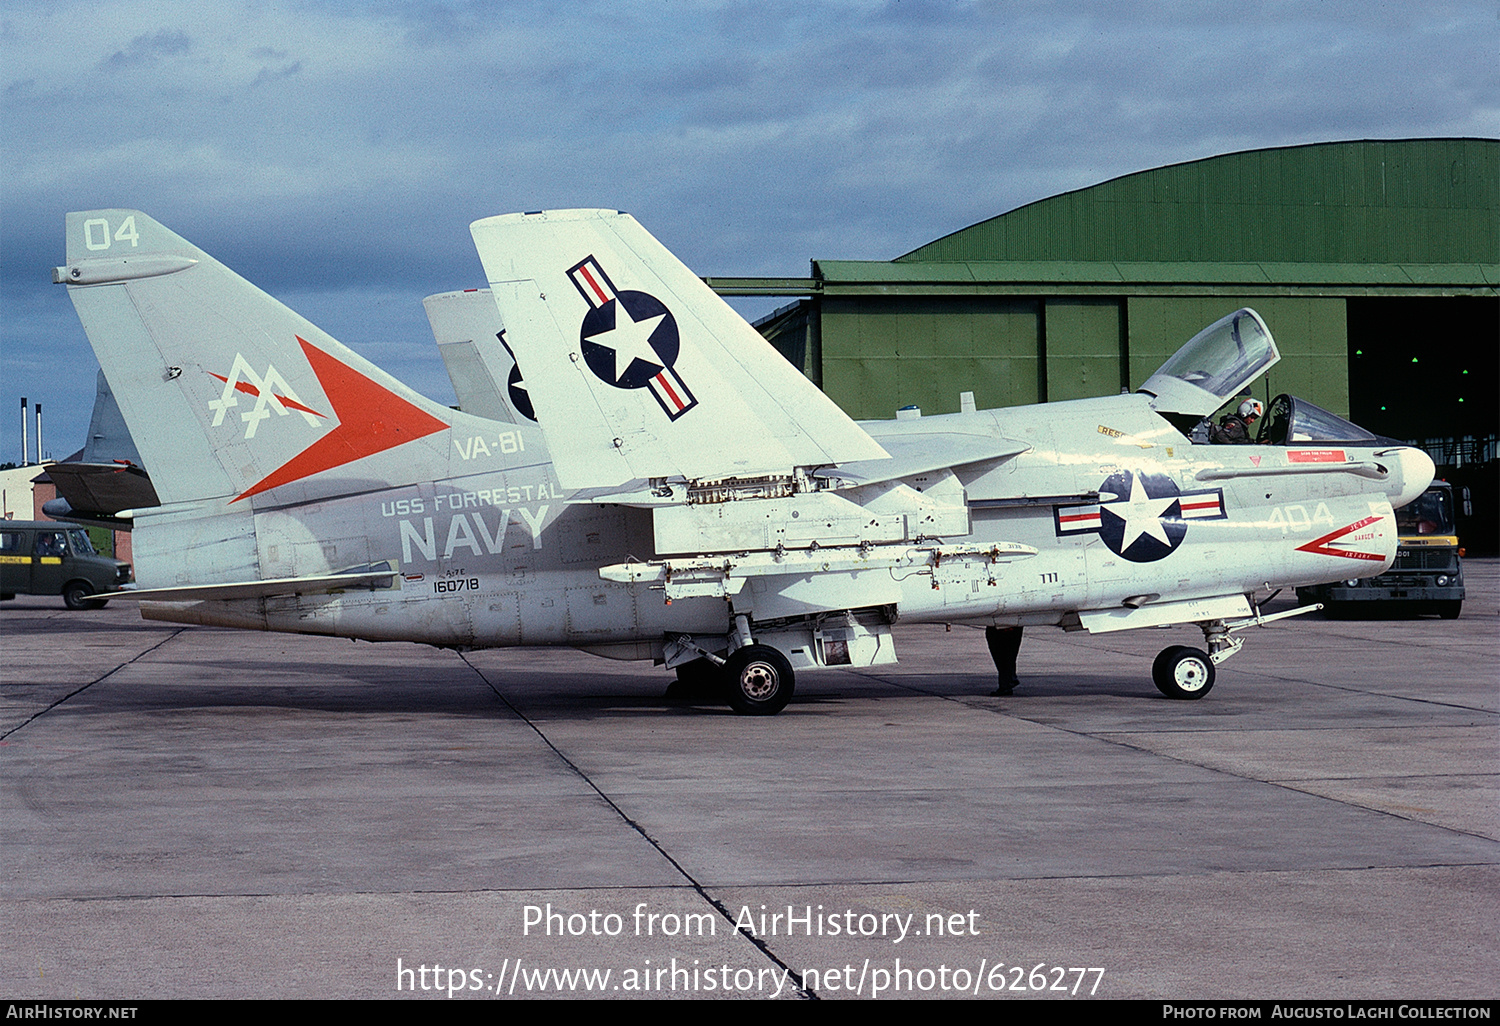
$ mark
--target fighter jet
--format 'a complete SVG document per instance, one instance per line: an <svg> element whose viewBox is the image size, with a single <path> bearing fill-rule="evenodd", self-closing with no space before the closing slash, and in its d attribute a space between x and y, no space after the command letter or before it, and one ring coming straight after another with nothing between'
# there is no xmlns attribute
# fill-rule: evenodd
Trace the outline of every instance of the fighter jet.
<svg viewBox="0 0 1500 1026"><path fill-rule="evenodd" d="M1206 647L1170 646L1155 660L1153 682L1171 698L1202 698L1214 684L1216 666L1240 648L1237 631L1300 611L1261 615L1253 597L1268 590L1380 574L1395 558L1394 510L1423 492L1434 468L1421 450L1382 443L1330 414L1300 419L1295 399L1278 400L1256 446L1195 445L1192 429L1280 357L1269 329L1253 310L1234 311L1193 338L1133 395L855 424L629 215L609 210L556 211L485 218L471 228L535 424L523 416L508 423L447 409L415 393L142 212L105 209L67 215L67 263L53 272L70 294L162 502L136 514L134 549L142 612L148 619L470 648L560 644L619 659L651 659L684 676L716 680L738 713L775 714L793 697L796 670L892 663L897 620L1109 631L1174 624L1196 624Z"/></svg>

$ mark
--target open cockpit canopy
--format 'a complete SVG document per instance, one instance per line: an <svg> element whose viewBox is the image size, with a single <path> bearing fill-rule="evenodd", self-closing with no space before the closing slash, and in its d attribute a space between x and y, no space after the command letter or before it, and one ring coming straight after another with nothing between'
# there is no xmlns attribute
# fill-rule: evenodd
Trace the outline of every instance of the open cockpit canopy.
<svg viewBox="0 0 1500 1026"><path fill-rule="evenodd" d="M1152 408L1158 412L1203 417L1209 416L1279 360L1280 355L1269 328L1254 310L1242 308L1210 325L1192 338L1142 385L1139 391L1150 396Z"/></svg>

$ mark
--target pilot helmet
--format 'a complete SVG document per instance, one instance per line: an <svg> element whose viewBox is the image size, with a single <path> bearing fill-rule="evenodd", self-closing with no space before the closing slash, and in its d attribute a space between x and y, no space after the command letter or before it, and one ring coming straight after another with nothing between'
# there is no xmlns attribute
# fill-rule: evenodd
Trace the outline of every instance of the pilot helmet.
<svg viewBox="0 0 1500 1026"><path fill-rule="evenodd" d="M1263 404L1258 400L1251 398L1243 401L1238 408L1238 415L1247 423L1251 423L1260 418L1263 412Z"/></svg>

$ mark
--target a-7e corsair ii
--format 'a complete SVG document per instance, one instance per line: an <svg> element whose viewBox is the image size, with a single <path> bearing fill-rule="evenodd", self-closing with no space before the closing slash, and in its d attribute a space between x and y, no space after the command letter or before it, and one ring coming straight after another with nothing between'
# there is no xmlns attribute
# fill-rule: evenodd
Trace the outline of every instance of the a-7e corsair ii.
<svg viewBox="0 0 1500 1026"><path fill-rule="evenodd" d="M736 711L774 714L791 698L796 669L893 662L893 622L962 622L1108 631L1188 622L1202 628L1206 650L1173 645L1155 661L1154 683L1170 697L1201 698L1240 641L1232 632L1259 622L1255 592L1377 574L1393 562L1397 537L1393 511L1426 489L1434 467L1422 451L1383 443L1344 421L1288 398L1255 446L1194 445L1185 432L1279 358L1269 330L1251 310L1234 312L1195 337L1134 395L856 425L627 214L592 210L507 215L475 222L472 232L536 421L501 422L450 410L420 396L141 212L105 210L68 214L65 282L162 502L135 515L134 554L144 616L181 622L465 647L563 645L721 679Z"/></svg>

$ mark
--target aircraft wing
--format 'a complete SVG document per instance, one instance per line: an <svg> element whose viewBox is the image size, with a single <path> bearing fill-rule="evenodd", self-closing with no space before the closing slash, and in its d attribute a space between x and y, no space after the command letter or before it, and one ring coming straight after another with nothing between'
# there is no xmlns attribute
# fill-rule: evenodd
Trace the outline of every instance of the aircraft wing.
<svg viewBox="0 0 1500 1026"><path fill-rule="evenodd" d="M797 468L885 458L887 452L629 215L609 210L569 210L498 216L470 226L497 306L547 440L558 479L565 489L607 489L657 477L694 481L790 474Z"/></svg>
<svg viewBox="0 0 1500 1026"><path fill-rule="evenodd" d="M1031 448L1029 443L1003 437L957 432L932 432L917 434L882 435L879 441L889 454L887 459L853 461L817 471L814 476L842 480L858 484L873 484L1017 455Z"/></svg>

